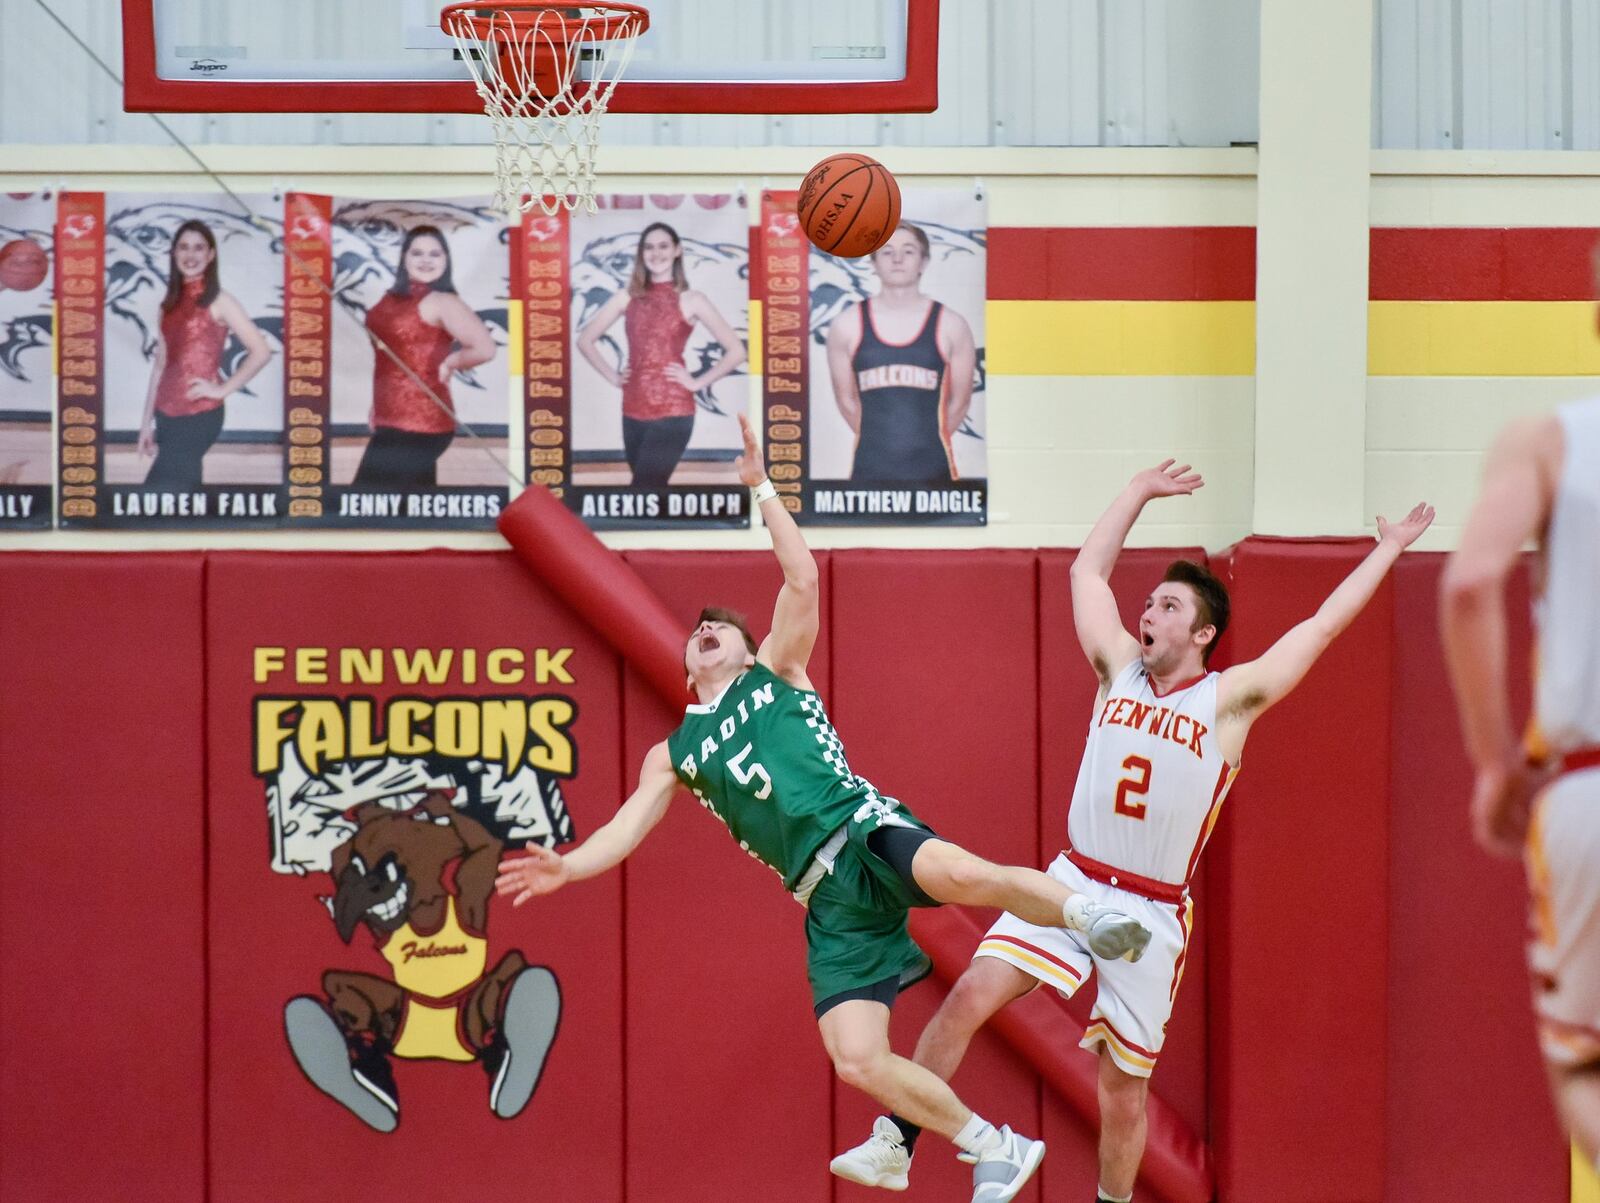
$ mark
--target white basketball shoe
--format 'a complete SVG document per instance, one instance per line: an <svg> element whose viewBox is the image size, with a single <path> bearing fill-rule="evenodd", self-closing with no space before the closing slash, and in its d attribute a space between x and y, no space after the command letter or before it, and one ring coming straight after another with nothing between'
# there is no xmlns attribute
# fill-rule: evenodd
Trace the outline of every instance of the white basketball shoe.
<svg viewBox="0 0 1600 1203"><path fill-rule="evenodd" d="M1076 894L1065 904L1063 911L1070 927L1084 935L1093 954L1104 959L1125 959L1135 963L1141 958L1151 938L1151 932L1131 916L1114 908L1091 901L1082 894Z"/></svg>
<svg viewBox="0 0 1600 1203"><path fill-rule="evenodd" d="M863 1143L835 1157L830 1164L830 1170L834 1175L862 1185L896 1191L905 1191L909 1184L908 1174L912 1155L906 1150L900 1130L888 1117L879 1116L874 1122L871 1136Z"/></svg>
<svg viewBox="0 0 1600 1203"><path fill-rule="evenodd" d="M1044 1143L1015 1133L1007 1125L999 1129L1000 1145L980 1153L974 1167L972 1203L1006 1203L1014 1198L1031 1178L1042 1160L1046 1150Z"/></svg>

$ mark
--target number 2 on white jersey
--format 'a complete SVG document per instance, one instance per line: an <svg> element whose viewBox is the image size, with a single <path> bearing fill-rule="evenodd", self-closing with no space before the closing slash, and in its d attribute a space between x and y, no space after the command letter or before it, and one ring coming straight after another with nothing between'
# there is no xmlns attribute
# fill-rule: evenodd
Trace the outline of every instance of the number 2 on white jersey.
<svg viewBox="0 0 1600 1203"><path fill-rule="evenodd" d="M758 762L751 764L747 770L743 767L742 763L752 750L754 744L747 742L743 749L727 762L730 770L741 785L749 785L753 779L760 778L764 783L761 789L755 792L754 797L759 800L765 800L770 794L774 785L765 767Z"/></svg>
<svg viewBox="0 0 1600 1203"><path fill-rule="evenodd" d="M1152 768L1151 762L1143 757L1130 755L1123 761L1122 768L1138 774L1137 780L1132 776L1125 777L1119 782L1115 798L1114 812L1143 821L1145 818L1147 803L1143 801L1129 801L1129 795L1143 796L1148 793Z"/></svg>

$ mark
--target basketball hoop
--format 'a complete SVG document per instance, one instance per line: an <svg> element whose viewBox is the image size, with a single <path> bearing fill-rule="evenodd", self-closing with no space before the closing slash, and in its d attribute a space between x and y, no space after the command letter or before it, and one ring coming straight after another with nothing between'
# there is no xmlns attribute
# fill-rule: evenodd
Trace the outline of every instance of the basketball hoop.
<svg viewBox="0 0 1600 1203"><path fill-rule="evenodd" d="M448 6L441 13L441 28L454 39L491 121L496 146L497 206L509 214L526 211L537 205L548 215L582 206L594 213L594 165L601 119L632 55L635 39L649 28L648 9L629 3L572 4L546 0L475 0Z"/></svg>

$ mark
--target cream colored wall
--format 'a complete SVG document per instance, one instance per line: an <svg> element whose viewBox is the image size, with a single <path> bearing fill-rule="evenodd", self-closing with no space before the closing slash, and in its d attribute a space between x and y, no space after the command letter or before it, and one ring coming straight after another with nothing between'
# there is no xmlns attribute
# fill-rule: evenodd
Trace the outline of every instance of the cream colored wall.
<svg viewBox="0 0 1600 1203"><path fill-rule="evenodd" d="M1136 545L1200 544L1216 550L1254 530L1282 529L1296 515L1258 496L1255 377L1031 377L989 376L991 523L987 528L809 528L814 546L951 547L1077 545L1107 500L1133 470L1170 453L1194 459L1211 482L1199 495L1154 506L1131 540ZM962 186L982 180L993 226L1256 225L1257 215L1255 150L935 150L909 147L885 158L908 186ZM1440 504L1440 523L1424 546L1451 546L1475 481L1482 449L1506 416L1591 391L1587 378L1372 378L1364 402L1343 416L1339 437L1366 449L1353 489L1366 515L1397 512L1421 496ZM1600 213L1600 153L1483 154L1378 152L1372 156L1371 217L1374 225L1590 225ZM483 148L200 148L209 165L239 192L291 188L350 195L468 195L485 192L490 158ZM181 151L148 148L8 146L0 157L0 192L51 186L127 190L199 190L205 178ZM647 147L615 147L603 153L601 167L615 191L709 191L789 185L810 165L814 151L786 148L694 151L694 173L683 172L683 153ZM333 532L175 534L50 532L0 535L3 546L113 550L213 546L345 548L500 547L496 534ZM613 547L761 548L766 537L754 532L628 532L603 536Z"/></svg>
<svg viewBox="0 0 1600 1203"><path fill-rule="evenodd" d="M1427 498L1438 507L1438 519L1418 547L1436 549L1454 547L1477 489L1484 453L1498 430L1514 416L1545 411L1562 402L1600 393L1600 382L1588 376L1406 377L1369 377L1367 387L1364 488L1367 515L1392 512L1406 497ZM1372 154L1371 224L1376 227L1600 227L1600 152L1407 152L1379 151Z"/></svg>

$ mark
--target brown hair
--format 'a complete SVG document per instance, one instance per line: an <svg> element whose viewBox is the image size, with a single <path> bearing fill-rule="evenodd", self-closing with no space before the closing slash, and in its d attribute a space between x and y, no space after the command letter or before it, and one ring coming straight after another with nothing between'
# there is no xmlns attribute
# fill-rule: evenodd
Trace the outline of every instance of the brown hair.
<svg viewBox="0 0 1600 1203"><path fill-rule="evenodd" d="M1226 588L1218 578L1201 565L1185 560L1178 560L1169 565L1162 582L1182 583L1189 586L1196 594L1197 616L1190 632L1197 631L1203 626L1212 625L1215 629L1215 636L1202 649L1203 664L1207 665L1216 646L1229 624L1230 612L1230 599Z"/></svg>
<svg viewBox="0 0 1600 1203"><path fill-rule="evenodd" d="M926 260L931 260L931 242L926 232L919 226L909 222L901 221L890 236L901 231L909 232L920 245L922 256Z"/></svg>
<svg viewBox="0 0 1600 1203"><path fill-rule="evenodd" d="M220 292L219 269L217 241L211 229L205 222L198 220L189 220L180 225L173 235L169 249L169 269L166 294L161 304L162 313L170 313L182 298L185 282L176 262L176 244L183 234L190 232L199 234L207 244L212 252L211 259L204 270L202 289L197 301L197 307L204 308L215 302Z"/></svg>
<svg viewBox="0 0 1600 1203"><path fill-rule="evenodd" d="M681 239L673 227L663 222L655 222L646 227L641 233L637 247L632 273L627 288L630 297L644 296L652 283L648 269L644 265L644 244L650 234L658 230L666 232L680 252L673 260L672 275L672 284L679 293L689 288L681 252Z"/></svg>
<svg viewBox="0 0 1600 1203"><path fill-rule="evenodd" d="M452 261L449 245L442 231L436 226L423 224L413 227L406 233L401 245L394 283L389 291L393 295L404 297L409 294L411 283L405 264L406 255L413 243L422 237L433 238L444 252L445 264L442 275L429 286L433 292L456 293L452 275Z"/></svg>

